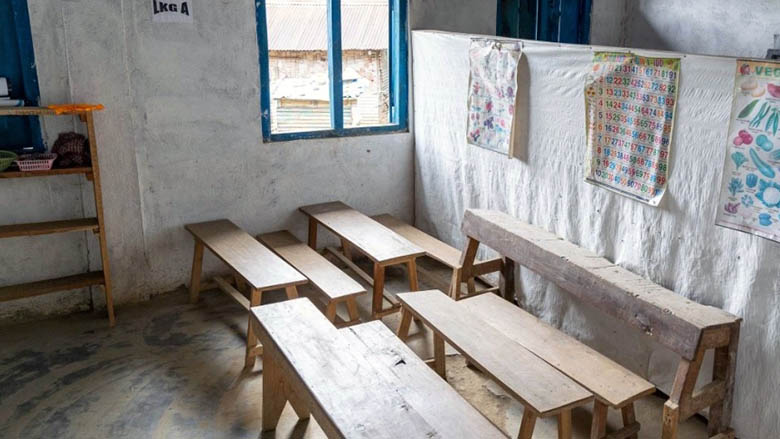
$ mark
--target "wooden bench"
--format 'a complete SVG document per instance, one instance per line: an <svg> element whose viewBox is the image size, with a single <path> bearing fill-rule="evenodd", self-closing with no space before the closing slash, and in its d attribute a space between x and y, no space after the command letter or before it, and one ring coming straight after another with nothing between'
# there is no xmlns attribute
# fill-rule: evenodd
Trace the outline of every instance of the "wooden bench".
<svg viewBox="0 0 780 439"><path fill-rule="evenodd" d="M467 402L378 321L337 329L320 314L309 300L303 298L251 308L253 323L265 348L263 359L262 431L275 430L287 400L301 419L312 415L328 438L369 438L374 439L407 438L507 438L504 434Z"/></svg>
<svg viewBox="0 0 780 439"><path fill-rule="evenodd" d="M410 291L418 290L416 258L425 254L423 250L391 230L341 202L337 201L301 207L299 210L309 217L308 244L311 248L316 250L318 225L322 225L341 239L343 253L330 249L328 250L373 287L372 307L372 318L377 319L398 311L399 307L396 299L384 291L385 271L386 266L404 264L408 270ZM351 261L351 250L352 246L373 261L373 278ZM383 297L393 304L389 309L383 309Z"/></svg>
<svg viewBox="0 0 780 439"><path fill-rule="evenodd" d="M641 331L681 357L672 390L663 412L663 439L676 439L679 423L709 406L708 430L711 436L721 438L733 437L733 432L729 427L741 319L718 308L698 304L612 263L594 253L566 241L550 233L500 212L481 210L466 210L461 230L469 239L463 255L464 272L468 273L480 242L504 256L501 275L505 298L514 296L514 278L515 262L519 263L559 286L585 302ZM695 391L705 352L710 349L715 350L712 382ZM596 417L606 417L604 401L596 400ZM593 424L601 429L605 422L599 418Z"/></svg>
<svg viewBox="0 0 780 439"><path fill-rule="evenodd" d="M335 324L337 320L337 305L343 302L346 306L350 321L338 323L341 325L349 325L359 323L359 318L356 301L356 296L367 293L365 289L357 282L317 252L306 245L293 236L288 230L258 235L259 240L308 278L312 285L318 289L324 297L326 306L326 316Z"/></svg>
<svg viewBox="0 0 780 439"><path fill-rule="evenodd" d="M217 287L247 310L260 304L263 291L285 289L288 298L296 298L298 294L296 286L307 282L306 278L247 233L230 221L224 219L213 221L186 225L185 227L193 236L195 241L190 288L190 302L197 303L201 289L201 276L204 248L208 248L232 270L235 287L231 283L231 279L218 276L214 278ZM247 341L245 367L249 368L254 365L256 356L263 354L262 345L258 345L256 336L252 330L250 316L247 331ZM241 291L245 285L249 286L249 300L244 296Z"/></svg>
<svg viewBox="0 0 780 439"><path fill-rule="evenodd" d="M427 256L445 265L453 270L448 292L456 300L478 294L496 291L498 287L493 286L479 275L482 272L494 272L500 269L501 259L496 259L476 262L471 274L473 276L465 280L462 275L461 258L461 251L434 237L388 214L382 214L371 217L376 221L397 233L424 250ZM463 283L467 283L468 295L462 297L461 287ZM483 289L476 290L475 280L483 283ZM422 268L418 266L418 271L423 274Z"/></svg>
<svg viewBox="0 0 780 439"><path fill-rule="evenodd" d="M558 416L559 439L571 439L571 409L591 402L594 397L592 393L487 322L438 290L431 290L422 292L398 294L402 306L402 320L398 337L405 340L412 317L418 318L434 331L434 368L441 377L446 377L444 346L445 341L461 353L469 362L491 378L513 397L523 404L525 409L518 439L531 439L537 417Z"/></svg>

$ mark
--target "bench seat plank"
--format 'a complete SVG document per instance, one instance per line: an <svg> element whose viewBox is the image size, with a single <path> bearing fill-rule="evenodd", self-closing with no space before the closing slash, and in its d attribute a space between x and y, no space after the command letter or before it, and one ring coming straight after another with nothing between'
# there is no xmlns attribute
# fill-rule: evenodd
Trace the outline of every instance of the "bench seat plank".
<svg viewBox="0 0 780 439"><path fill-rule="evenodd" d="M584 301L656 338L659 342L689 360L694 358L703 330L738 324L739 318L715 307L698 304L614 264L590 251L559 238L553 234L519 220L501 212L469 209L465 213L462 228L466 235L488 246L558 285Z"/></svg>
<svg viewBox="0 0 780 439"><path fill-rule="evenodd" d="M324 257L304 243L300 241L287 231L277 232L259 235L258 239L305 276L321 291L331 300L337 300L356 295L366 293L365 288L351 277L334 265Z"/></svg>
<svg viewBox="0 0 780 439"><path fill-rule="evenodd" d="M190 232L226 264L241 275L253 288L261 290L275 289L293 285L305 284L307 280L304 276L251 236L229 220L223 219L214 221L185 225L186 229Z"/></svg>
<svg viewBox="0 0 780 439"><path fill-rule="evenodd" d="M501 431L464 399L457 392L387 328L382 322L374 321L339 330L350 341L350 349L359 355L382 366L379 370L388 381L393 383L407 402L419 413L445 438L507 438Z"/></svg>
<svg viewBox="0 0 780 439"><path fill-rule="evenodd" d="M452 268L460 267L460 262L461 252L457 249L410 225L388 214L383 214L370 217L388 228L402 236L411 242L421 247L426 253L426 255Z"/></svg>
<svg viewBox="0 0 780 439"><path fill-rule="evenodd" d="M548 416L573 407L581 405L593 399L591 392L584 388L515 341L460 306L453 300L438 290L399 294L398 298L409 311L438 333L450 344L493 379L509 393L540 416Z"/></svg>
<svg viewBox="0 0 780 439"><path fill-rule="evenodd" d="M437 413L441 420L430 420L404 397L410 390L396 381L388 379L387 362L365 357L362 352L352 350L356 345L354 338L347 337L323 317L308 299L297 299L253 308L251 312L260 328L261 338L274 354L278 353L278 366L288 371L285 375L297 381L292 387L313 404L311 411L324 431L333 433L328 437L359 438L450 438L431 424L452 420L455 414L444 410ZM441 405L435 393L426 403L434 406Z"/></svg>
<svg viewBox="0 0 780 439"><path fill-rule="evenodd" d="M493 294L485 294L458 302L458 306L479 317L485 322L494 327L594 393L599 399L614 407L619 408L636 399L654 392L655 387L649 382L603 355L507 301Z"/></svg>
<svg viewBox="0 0 780 439"><path fill-rule="evenodd" d="M386 265L424 255L424 251L403 237L340 201L325 203L300 207L300 211L313 218L319 223L357 248L374 262Z"/></svg>

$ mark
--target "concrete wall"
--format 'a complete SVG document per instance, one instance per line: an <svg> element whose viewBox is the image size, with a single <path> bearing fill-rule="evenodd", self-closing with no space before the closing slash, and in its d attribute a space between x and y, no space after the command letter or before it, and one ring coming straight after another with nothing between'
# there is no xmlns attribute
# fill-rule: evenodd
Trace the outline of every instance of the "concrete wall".
<svg viewBox="0 0 780 439"><path fill-rule="evenodd" d="M419 29L450 31L476 34L495 35L496 31L496 16L497 2L493 0L410 0L410 28L414 30Z"/></svg>
<svg viewBox="0 0 780 439"><path fill-rule="evenodd" d="M641 0L633 1L611 0L594 0L592 19L591 43L598 44L677 51L691 53L741 57L764 58L767 49L773 47L773 35L780 32L780 4L775 0L749 0L733 1L711 0L694 1L678 0Z"/></svg>
<svg viewBox="0 0 780 439"><path fill-rule="evenodd" d="M418 31L413 33L415 96L416 225L459 247L465 243L460 226L465 208L494 208L546 229L697 302L718 307L744 318L740 343L733 422L738 436L744 439L780 438L780 420L775 416L780 403L780 368L776 367L780 349L780 290L776 261L780 259L780 245L772 241L714 226L734 83L734 59L687 55L682 59L680 87L670 165L671 171L666 197L657 209L584 182L585 132L583 85L593 57L591 47L525 41L521 64L518 115L519 138L517 160L466 143L467 103L470 35ZM517 275L522 306L644 376L669 393L678 358L639 332L588 306L524 268Z"/></svg>
<svg viewBox="0 0 780 439"><path fill-rule="evenodd" d="M403 134L262 144L260 131L259 82L254 1L193 1L194 25L151 23L151 2L138 0L38 0L28 2L43 103L74 102L100 102L107 106L96 118L110 256L117 304L135 301L174 288L187 280L191 262L192 241L183 228L184 223L228 217L251 233L290 227L303 238L304 219L295 209L302 204L340 199L367 213L391 212L410 221L413 207L413 163L411 134ZM4 240L0 249L0 285L58 276L100 267L94 237L78 234ZM77 217L89 211L91 185L75 177L5 181L0 191L0 213L0 223L26 222ZM103 303L100 287L91 296L88 290L51 295L0 304L0 323L89 308L93 299L98 308ZM50 145L61 130L74 128L72 119L44 120L45 135ZM209 255L207 269L219 267Z"/></svg>

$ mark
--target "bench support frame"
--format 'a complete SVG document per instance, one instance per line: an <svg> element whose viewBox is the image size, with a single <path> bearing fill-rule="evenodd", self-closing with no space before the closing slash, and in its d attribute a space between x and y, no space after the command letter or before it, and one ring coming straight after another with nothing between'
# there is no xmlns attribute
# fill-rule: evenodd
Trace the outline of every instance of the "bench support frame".
<svg viewBox="0 0 780 439"><path fill-rule="evenodd" d="M712 439L734 439L734 433L730 426L739 333L739 322L734 324L704 330L701 335L699 345L692 359L681 358L669 400L664 404L662 439L676 439L679 424L705 408L710 408L710 416L708 424L708 433ZM473 280L476 275L486 274L488 268L500 272L500 294L507 300L515 302L515 281L514 277L516 261L504 256L498 264L475 264L475 258L480 241L468 235L468 242L463 251L461 260L463 281ZM606 431L606 420L607 406L597 400L594 407L594 417L592 426L591 439L612 438L635 438L639 424L634 421L633 404L622 407L624 424L624 428L607 436ZM712 376L713 381L698 391L694 389L699 375L704 354L708 349L715 349L715 359ZM409 323L404 327L406 319L402 319L399 336L407 334Z"/></svg>

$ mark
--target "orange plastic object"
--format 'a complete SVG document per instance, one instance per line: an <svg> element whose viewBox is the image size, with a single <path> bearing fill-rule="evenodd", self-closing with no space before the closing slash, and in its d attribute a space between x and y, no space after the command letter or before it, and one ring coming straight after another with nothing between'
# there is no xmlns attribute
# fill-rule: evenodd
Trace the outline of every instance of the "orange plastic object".
<svg viewBox="0 0 780 439"><path fill-rule="evenodd" d="M101 104L60 104L58 105L49 105L48 108L54 110L55 114L77 113L87 111L95 111L104 109L104 106Z"/></svg>

